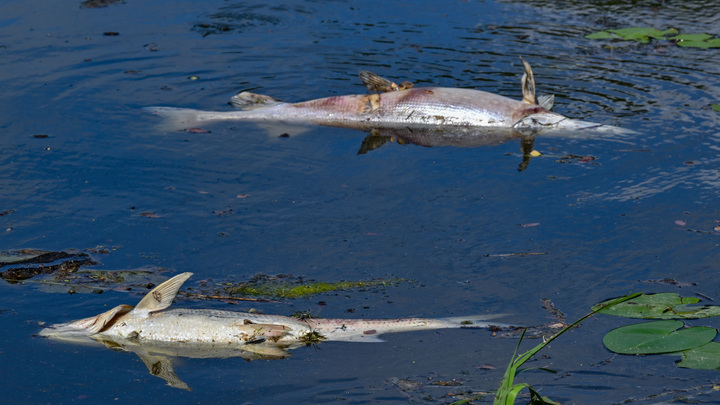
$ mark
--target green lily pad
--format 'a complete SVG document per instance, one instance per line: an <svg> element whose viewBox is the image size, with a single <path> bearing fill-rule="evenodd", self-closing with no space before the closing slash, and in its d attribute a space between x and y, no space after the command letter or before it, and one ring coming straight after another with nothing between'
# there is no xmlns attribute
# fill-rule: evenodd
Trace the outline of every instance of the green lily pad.
<svg viewBox="0 0 720 405"><path fill-rule="evenodd" d="M720 104L711 104L710 108L717 112L720 112Z"/></svg>
<svg viewBox="0 0 720 405"><path fill-rule="evenodd" d="M683 47L706 48L720 48L720 38L713 38L713 36L705 33L693 34L683 34L672 36L668 36L679 33L676 29L672 28L665 30L660 30L650 27L628 27L630 28L612 29L592 33L585 36L588 39L620 39L630 41L637 41L643 43L647 43L652 39L666 39L675 41L677 45Z"/></svg>
<svg viewBox="0 0 720 405"><path fill-rule="evenodd" d="M704 305L701 306L689 304L696 304L701 300L694 297L681 297L676 293L659 293L657 294L644 294L638 297L606 309L600 310L600 313L631 318L656 319L693 319L720 316L720 306ZM600 307L604 302L593 307L593 310Z"/></svg>
<svg viewBox="0 0 720 405"><path fill-rule="evenodd" d="M637 41L643 43L647 43L651 39L666 39L668 35L677 34L678 32L676 29L672 28L665 30L660 30L650 27L627 27L629 28L613 29L592 33L585 36L588 39L620 39L633 41Z"/></svg>
<svg viewBox="0 0 720 405"><path fill-rule="evenodd" d="M643 43L648 43L650 38L659 39L671 34L677 34L677 30L672 28L667 30L662 31L651 27L628 27L630 28L612 29L608 30L608 32L616 34L626 40L634 40Z"/></svg>
<svg viewBox="0 0 720 405"><path fill-rule="evenodd" d="M677 40L678 42L685 41L704 41L709 39L712 38L712 35L706 34L681 34L676 36L668 38L668 39Z"/></svg>
<svg viewBox="0 0 720 405"><path fill-rule="evenodd" d="M586 39L617 39L622 38L618 35L614 34L607 31L600 31L598 32L592 33L585 36Z"/></svg>
<svg viewBox="0 0 720 405"><path fill-rule="evenodd" d="M696 369L720 369L720 343L714 342L710 342L710 343L682 352L682 360L676 364L680 367Z"/></svg>
<svg viewBox="0 0 720 405"><path fill-rule="evenodd" d="M612 330L604 337L603 342L608 349L616 353L627 354L657 354L677 352L695 348L711 342L717 334L717 329L706 327L695 327L680 329L684 326L683 322L674 320L663 320L625 326Z"/></svg>
<svg viewBox="0 0 720 405"><path fill-rule="evenodd" d="M702 41L679 41L676 45L683 47L708 48L720 48L720 37L715 39L711 39Z"/></svg>

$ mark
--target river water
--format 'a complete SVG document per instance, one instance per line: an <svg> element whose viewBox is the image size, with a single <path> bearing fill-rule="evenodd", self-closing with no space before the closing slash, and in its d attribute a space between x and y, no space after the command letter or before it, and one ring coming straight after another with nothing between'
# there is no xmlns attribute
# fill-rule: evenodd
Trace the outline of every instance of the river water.
<svg viewBox="0 0 720 405"><path fill-rule="evenodd" d="M665 41L613 45L583 36L607 28L643 26L719 35L720 6L697 1L609 5L605 2L545 1L287 1L273 5L258 1L133 1L92 8L77 2L8 0L0 5L1 118L0 123L0 251L30 248L54 251L108 249L95 257L101 270L154 269L165 277L185 270L196 273L187 286L199 280L246 280L256 274L290 274L319 281L362 280L394 276L412 281L379 289L353 290L273 303L229 303L180 299L175 305L284 314L307 310L321 317L382 318L505 313L504 322L533 326L552 321L541 302L548 298L573 321L598 302L633 291L702 294L706 301L719 298L720 218L720 114L708 107L720 101L718 49L682 48ZM192 388L191 392L168 387L133 354L50 341L35 336L43 322L54 323L94 315L120 304L135 304L141 296L131 291L67 294L68 288L47 288L40 277L24 283L0 283L0 388L9 403L179 402L184 403L359 403L452 402L454 393L494 391L518 339L493 337L487 330L447 330L388 335L384 344L330 343L296 350L285 360L179 359L174 362L176 374ZM615 139L536 138L534 148L543 154L519 172L522 155L519 140L472 148L387 144L366 154L357 154L365 134L353 130L316 127L282 138L278 129L242 123L209 124L203 133L164 131L140 108L156 104L223 111L236 91L249 90L291 101L366 92L356 75L359 69L422 85L475 88L520 99L521 55L533 65L539 93L555 94L555 111L571 117L633 129L639 134ZM720 396L707 387L718 381L717 371L679 369L670 356L616 356L602 347L602 335L627 321L598 315L550 345L532 365L553 368L559 373L527 372L518 377L561 403L653 403L681 396L720 404ZM453 380L463 385L442 387L432 382ZM691 324L718 326L713 318ZM681 284L650 282L673 279Z"/></svg>

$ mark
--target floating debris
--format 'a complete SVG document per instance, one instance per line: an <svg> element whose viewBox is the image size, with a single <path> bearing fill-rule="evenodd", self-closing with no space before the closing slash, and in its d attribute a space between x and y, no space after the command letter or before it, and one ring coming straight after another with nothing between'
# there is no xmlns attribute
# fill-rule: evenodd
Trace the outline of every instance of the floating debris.
<svg viewBox="0 0 720 405"><path fill-rule="evenodd" d="M125 2L122 0L86 0L81 3L81 8L101 8L110 6L110 5L118 3L122 4Z"/></svg>
<svg viewBox="0 0 720 405"><path fill-rule="evenodd" d="M28 249L0 252L0 267L22 265L19 267L13 267L0 272L0 277L11 283L29 279L41 274L51 274L59 271L65 273L77 270L80 266L96 264L88 254L80 252L56 252Z"/></svg>

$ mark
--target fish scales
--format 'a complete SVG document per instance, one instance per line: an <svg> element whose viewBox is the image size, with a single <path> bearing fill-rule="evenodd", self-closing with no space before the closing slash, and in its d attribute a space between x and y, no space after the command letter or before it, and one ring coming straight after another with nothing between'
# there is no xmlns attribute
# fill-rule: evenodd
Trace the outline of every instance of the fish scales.
<svg viewBox="0 0 720 405"><path fill-rule="evenodd" d="M126 317L121 319L113 326L102 332L105 335L115 335L121 338L130 338L142 340L243 344L260 340L269 339L278 344L296 342L312 330L309 326L294 318L229 311L198 309L169 309L164 311L151 314L147 317Z"/></svg>
<svg viewBox="0 0 720 405"><path fill-rule="evenodd" d="M375 126L397 126L414 125L429 126L508 127L525 116L543 110L506 97L476 90L452 88L431 87L413 89L380 94L336 96L292 104L285 103L265 108L245 111L236 111L199 114L205 120L237 120L260 121L311 122L322 125L363 129Z"/></svg>

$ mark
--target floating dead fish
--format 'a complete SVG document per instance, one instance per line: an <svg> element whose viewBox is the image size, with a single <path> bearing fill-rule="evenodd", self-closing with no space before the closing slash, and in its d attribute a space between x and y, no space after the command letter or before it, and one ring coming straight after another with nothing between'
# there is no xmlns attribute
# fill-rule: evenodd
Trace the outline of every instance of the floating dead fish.
<svg viewBox="0 0 720 405"><path fill-rule="evenodd" d="M453 328L481 328L504 325L486 322L503 315L489 315L432 319L414 318L369 320L365 319L299 319L290 317L205 309L168 309L182 285L193 273L182 273L164 282L149 292L136 307L121 305L101 314L72 322L53 325L40 331L39 336L76 342L98 342L110 347L136 353L144 362L152 374L165 379L172 387L190 389L174 372L171 361L167 357L213 358L240 357L248 359L276 359L290 356L287 350L324 341L369 342L380 342L379 336L387 333L406 332L418 330Z"/></svg>
<svg viewBox="0 0 720 405"><path fill-rule="evenodd" d="M434 87L414 87L409 81L399 85L366 71L361 72L361 78L370 91L381 91L381 93L337 96L296 103L287 103L271 97L248 92L240 92L232 98L231 104L241 110L229 111L206 111L169 107L145 107L147 111L165 118L167 129L181 129L200 126L217 121L235 121L278 122L288 124L309 124L358 129L366 131L390 131L396 135L404 131L423 133L427 145L434 144L426 138L439 132L449 132L458 144L462 138L481 138L482 142L496 132L500 138L511 136L529 136L560 130L571 133L584 132L626 134L633 132L622 128L571 119L551 111L552 97L544 96L539 104L535 94L535 81L530 65L523 60L525 72L522 78L523 101L518 101L496 94L470 89Z"/></svg>

